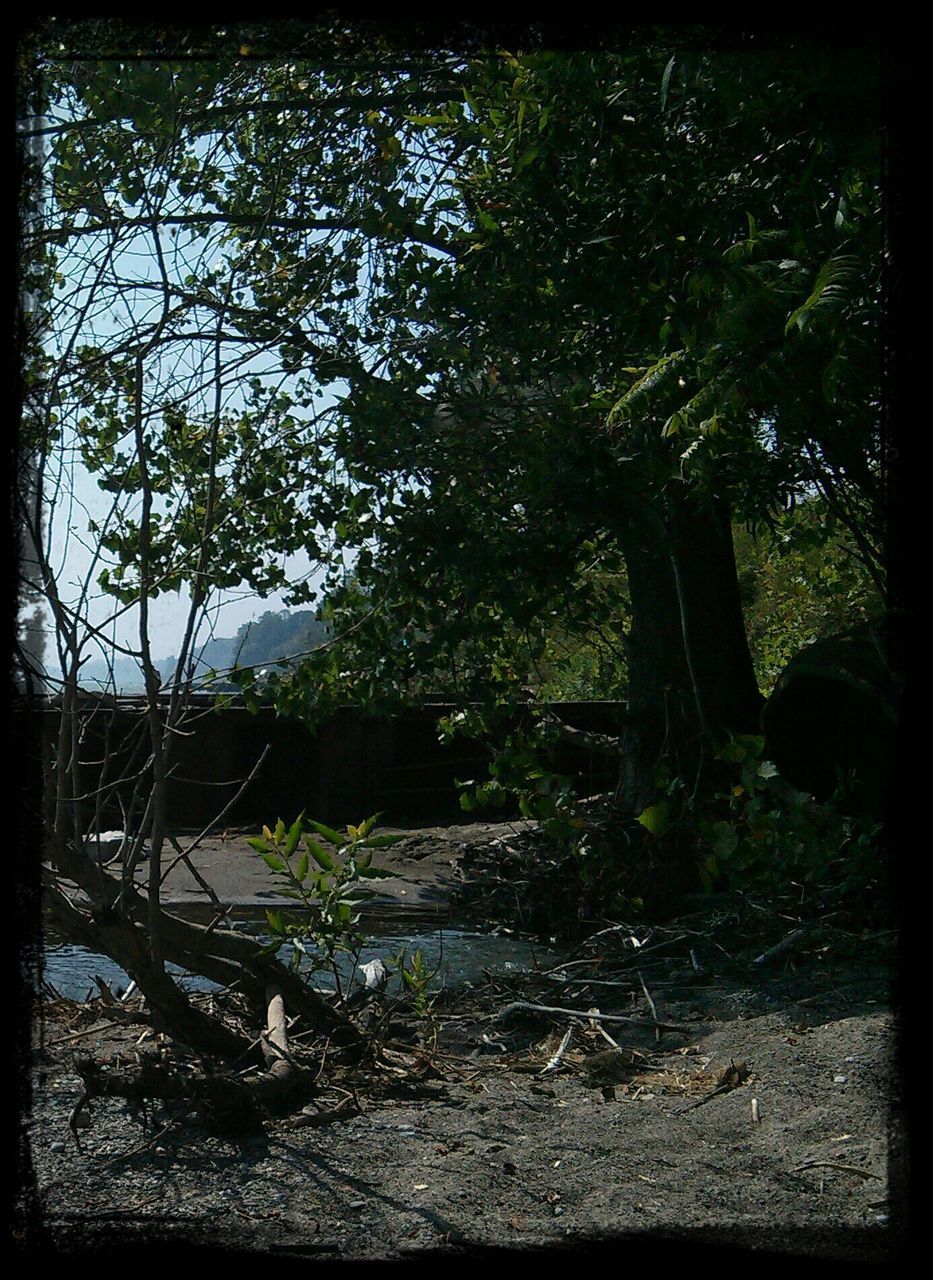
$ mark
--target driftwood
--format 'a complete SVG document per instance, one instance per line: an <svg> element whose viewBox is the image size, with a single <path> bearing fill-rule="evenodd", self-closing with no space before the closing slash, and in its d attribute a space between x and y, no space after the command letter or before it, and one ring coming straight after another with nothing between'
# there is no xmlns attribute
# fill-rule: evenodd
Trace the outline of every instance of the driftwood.
<svg viewBox="0 0 933 1280"><path fill-rule="evenodd" d="M808 935L809 930L805 927L795 930L787 935L776 944L754 959L753 964L758 965L763 965L785 954L802 943Z"/></svg>
<svg viewBox="0 0 933 1280"><path fill-rule="evenodd" d="M152 1008L162 1015L174 1034L197 1050L231 1060L240 1058L249 1050L250 1042L194 1008L166 972L150 963L146 900L131 890L127 904L133 911L128 918L111 911L92 920L75 906L50 877L44 884L46 905L68 936L94 949L103 949L130 973ZM223 986L236 987L262 1006L269 983L279 986L292 1011L313 1027L325 1029L344 1047L362 1049L363 1037L342 1010L329 1002L262 948L256 939L233 931L211 932L208 928L162 911L159 922L164 959L201 974ZM111 878L105 889L115 906L120 884Z"/></svg>
<svg viewBox="0 0 933 1280"><path fill-rule="evenodd" d="M284 1000L278 988L270 987L267 992L267 1026L259 1041L266 1069L243 1078L222 1071L212 1072L202 1070L189 1061L179 1061L167 1053L138 1055L136 1061L105 1065L90 1058L76 1059L75 1067L83 1083L83 1092L72 1114L70 1126L76 1140L80 1113L87 1102L96 1097L117 1097L126 1099L146 1119L146 1103L153 1099L180 1103L198 1111L210 1126L225 1131L245 1132L256 1129L268 1112L310 1097L315 1092L314 1073L295 1060L289 1048Z"/></svg>
<svg viewBox="0 0 933 1280"><path fill-rule="evenodd" d="M552 712L547 712L541 718L542 723L552 726L556 729L561 740L571 745L618 759L623 755L625 748L623 738L596 732L577 729L562 720Z"/></svg>
<svg viewBox="0 0 933 1280"><path fill-rule="evenodd" d="M247 1078L244 1082L257 1100L265 1106L275 1107L287 1102L304 1087L305 1093L313 1083L314 1074L295 1060L289 1049L287 1034L287 1024L284 1001L279 987L268 987L267 992L267 1027L261 1038L261 1047L267 1071Z"/></svg>
<svg viewBox="0 0 933 1280"><path fill-rule="evenodd" d="M661 1030L692 1034L695 1029L677 1024L617 1014L606 1014L591 1010L587 1011L546 1006L523 1001L514 1001L502 1007L496 1016L496 1021L504 1021L524 1012L565 1017L576 1017L584 1020L593 1019L604 1022L626 1024L649 1028L654 1027Z"/></svg>
<svg viewBox="0 0 933 1280"><path fill-rule="evenodd" d="M148 1054L135 1062L125 1062L116 1067L88 1058L76 1058L75 1069L83 1083L83 1094L72 1114L72 1132L76 1128L78 1115L86 1102L98 1097L123 1098L146 1120L149 1100L181 1103L200 1112L205 1122L214 1128L226 1131L246 1132L259 1126L263 1115L258 1100L246 1083L231 1076L184 1070L165 1056Z"/></svg>

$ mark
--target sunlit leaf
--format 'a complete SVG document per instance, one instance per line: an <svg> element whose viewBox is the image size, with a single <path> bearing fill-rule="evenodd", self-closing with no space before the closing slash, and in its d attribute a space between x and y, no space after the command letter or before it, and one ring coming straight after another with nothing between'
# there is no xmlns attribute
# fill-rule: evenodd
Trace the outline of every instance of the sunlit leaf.
<svg viewBox="0 0 933 1280"><path fill-rule="evenodd" d="M648 830L654 837L659 837L665 834L669 826L669 803L663 800L657 803L647 807L638 816L636 820Z"/></svg>

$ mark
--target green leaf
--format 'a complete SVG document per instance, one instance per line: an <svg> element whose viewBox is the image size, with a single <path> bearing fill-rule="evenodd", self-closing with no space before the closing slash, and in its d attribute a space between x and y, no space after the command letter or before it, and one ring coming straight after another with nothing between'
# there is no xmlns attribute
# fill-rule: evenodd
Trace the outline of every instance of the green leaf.
<svg viewBox="0 0 933 1280"><path fill-rule="evenodd" d="M522 154L516 163L516 171L521 171L533 162L537 158L540 153L540 148L536 145L532 145ZM602 239L609 239L612 237L602 237ZM597 241L590 241L586 243L594 243Z"/></svg>
<svg viewBox="0 0 933 1280"><path fill-rule="evenodd" d="M380 849L389 847L398 843L406 838L405 834L400 834L388 835L382 835L369 837L363 843L363 847L369 849Z"/></svg>
<svg viewBox="0 0 933 1280"><path fill-rule="evenodd" d="M707 837L718 861L727 861L734 852L739 843L739 837L733 824L727 821L719 821L711 824L711 828Z"/></svg>
<svg viewBox="0 0 933 1280"><path fill-rule="evenodd" d="M665 112L668 97L671 77L677 56L673 55L669 60L665 67L662 77L660 93L660 101L661 111Z"/></svg>
<svg viewBox="0 0 933 1280"><path fill-rule="evenodd" d="M655 804L646 807L636 820L648 830L654 837L659 837L665 834L669 827L669 803L663 800Z"/></svg>
<svg viewBox="0 0 933 1280"><path fill-rule="evenodd" d="M270 927L275 934L280 935L284 935L285 931L284 921L280 911L267 909L266 916Z"/></svg>
<svg viewBox="0 0 933 1280"><path fill-rule="evenodd" d="M398 873L382 868L357 866L357 875L362 879L379 879L392 878Z"/></svg>
<svg viewBox="0 0 933 1280"><path fill-rule="evenodd" d="M248 838L247 843L256 851L264 854L269 851L269 843L265 840L261 838Z"/></svg>
<svg viewBox="0 0 933 1280"><path fill-rule="evenodd" d="M336 868L336 864L333 858L325 848L314 840L305 837L308 850L315 861L322 869L329 872L333 872Z"/></svg>
<svg viewBox="0 0 933 1280"><path fill-rule="evenodd" d="M296 878L299 882L303 882L308 874L309 864L309 855L306 849L301 855L294 873Z"/></svg>
<svg viewBox="0 0 933 1280"><path fill-rule="evenodd" d="M369 818L359 826L358 831L361 838L368 837L375 826L381 814L376 814Z"/></svg>
<svg viewBox="0 0 933 1280"><path fill-rule="evenodd" d="M295 851L301 838L303 814L292 824L289 830L284 849L285 856L290 857Z"/></svg>
<svg viewBox="0 0 933 1280"><path fill-rule="evenodd" d="M274 871L284 873L287 869L286 864L282 859L271 852L263 850L262 853L263 858L267 865Z"/></svg>
<svg viewBox="0 0 933 1280"><path fill-rule="evenodd" d="M324 824L309 819L307 824L320 835L324 837L328 842L338 847L345 845L347 841L347 836Z"/></svg>

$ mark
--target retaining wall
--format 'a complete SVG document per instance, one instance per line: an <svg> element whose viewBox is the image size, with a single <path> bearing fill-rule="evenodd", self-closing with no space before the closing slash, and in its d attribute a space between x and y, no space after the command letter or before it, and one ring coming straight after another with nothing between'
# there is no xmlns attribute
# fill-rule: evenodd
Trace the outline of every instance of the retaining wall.
<svg viewBox="0 0 933 1280"><path fill-rule="evenodd" d="M170 824L178 828L211 824L268 749L260 771L224 817L224 825L273 823L279 816L289 822L300 813L340 827L381 811L383 824L428 825L510 817L510 811L486 809L463 814L455 779L487 780L488 753L478 744L461 739L445 745L438 742L437 719L454 709L440 702L387 717L368 716L353 708L343 709L312 733L302 721L277 716L271 706L252 714L239 705L217 710L205 699L175 741L168 800ZM148 727L142 702L133 699L107 700L88 697L82 704L77 732L84 806L93 806L104 787L102 826L122 826L120 799L128 805L132 784L122 782L112 795L105 792L108 783L143 766L148 758ZM560 743L549 764L576 779L580 794L591 795L614 786L618 767L612 758ZM584 702L555 705L554 712L577 728L612 734L620 732L626 716L624 703ZM47 704L38 711L47 762L61 723L61 711Z"/></svg>

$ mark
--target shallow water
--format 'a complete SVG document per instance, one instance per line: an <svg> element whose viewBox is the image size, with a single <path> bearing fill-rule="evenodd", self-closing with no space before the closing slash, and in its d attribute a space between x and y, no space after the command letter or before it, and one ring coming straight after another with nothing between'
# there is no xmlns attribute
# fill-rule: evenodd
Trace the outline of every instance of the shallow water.
<svg viewBox="0 0 933 1280"><path fill-rule="evenodd" d="M431 988L458 985L481 978L484 969L494 972L511 972L547 968L559 963L559 954L550 948L502 934L486 934L444 927L415 933L387 933L371 938L361 950L356 963L361 965L378 958L393 970L400 950L405 949L409 969L412 954L420 949L427 969L437 972ZM129 981L128 975L108 958L81 946L47 940L44 956L43 978L63 996L81 1001L91 993L96 994L95 976L99 976L116 992L125 989ZM217 990L216 984L169 965L169 969L187 989L197 991ZM319 969L313 980L315 986L334 988L333 974ZM341 981L346 985L355 959L347 955L340 957ZM362 984L364 975L356 971L352 985ZM283 946L281 955L286 959L290 953ZM310 967L309 962L303 962L302 969ZM399 983L397 976L390 987Z"/></svg>

